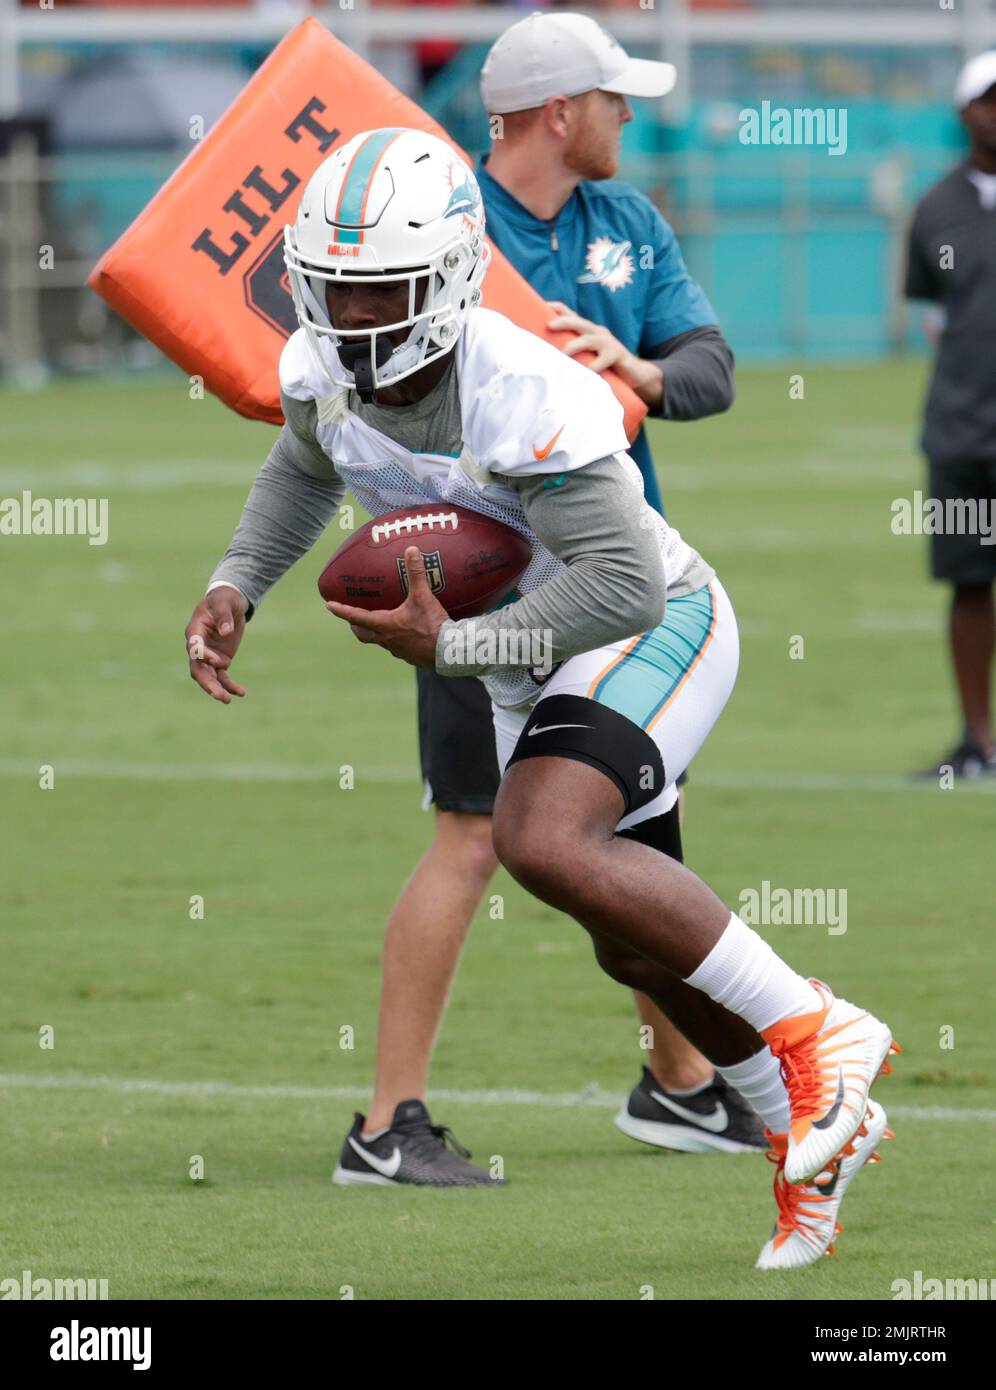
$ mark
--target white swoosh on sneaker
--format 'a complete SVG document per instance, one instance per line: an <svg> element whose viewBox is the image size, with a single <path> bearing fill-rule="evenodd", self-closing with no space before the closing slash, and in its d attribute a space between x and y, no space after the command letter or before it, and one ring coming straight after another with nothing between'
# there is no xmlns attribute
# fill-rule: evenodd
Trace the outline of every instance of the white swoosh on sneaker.
<svg viewBox="0 0 996 1390"><path fill-rule="evenodd" d="M657 1102L685 1120L713 1133L720 1133L728 1127L729 1121L727 1112L722 1103L717 1102L712 1114L702 1114L686 1108L656 1091L651 1091L651 1095Z"/></svg>
<svg viewBox="0 0 996 1390"><path fill-rule="evenodd" d="M355 1141L352 1136L348 1136L348 1141L351 1147L368 1165L387 1178L394 1178L401 1165L402 1157L400 1149L395 1147L392 1156L387 1159L380 1158Z"/></svg>
<svg viewBox="0 0 996 1390"><path fill-rule="evenodd" d="M547 726L535 726L529 730L528 736L534 736L538 734L552 730L571 728L592 728L593 726L569 723Z"/></svg>

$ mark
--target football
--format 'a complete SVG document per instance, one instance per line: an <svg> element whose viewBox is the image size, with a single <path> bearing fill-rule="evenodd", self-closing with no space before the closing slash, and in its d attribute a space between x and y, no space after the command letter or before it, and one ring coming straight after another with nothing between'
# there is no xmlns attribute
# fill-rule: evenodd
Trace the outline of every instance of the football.
<svg viewBox="0 0 996 1390"><path fill-rule="evenodd" d="M415 543L422 552L431 589L452 619L484 614L510 594L531 559L531 545L519 532L501 522L465 508L438 503L399 509L382 515L360 528L331 558L319 578L318 587L323 598L369 610L388 609L399 606L407 596L408 584L404 561L405 550Z"/></svg>

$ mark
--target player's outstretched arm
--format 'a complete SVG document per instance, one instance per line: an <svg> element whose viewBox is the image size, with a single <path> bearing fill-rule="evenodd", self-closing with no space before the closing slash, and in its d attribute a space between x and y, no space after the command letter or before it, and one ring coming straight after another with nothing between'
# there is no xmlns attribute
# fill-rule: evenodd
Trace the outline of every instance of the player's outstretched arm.
<svg viewBox="0 0 996 1390"><path fill-rule="evenodd" d="M345 494L345 484L336 472L333 461L320 450L314 440L304 440L289 423L284 425L252 488L227 551L211 577L211 585L221 582L233 585L250 601L249 619L269 589L314 545L334 516Z"/></svg>
<svg viewBox="0 0 996 1390"><path fill-rule="evenodd" d="M185 633L192 678L213 698L225 704L246 692L230 678L229 667L242 638L245 625L269 588L316 542L337 511L346 487L313 436L304 437L288 423L284 426L254 484L229 547L213 574L208 592L195 609Z"/></svg>
<svg viewBox="0 0 996 1390"><path fill-rule="evenodd" d="M247 600L236 588L220 585L208 592L195 609L185 631L191 678L208 694L220 702L229 704L232 696L243 697L246 691L230 677L229 668L241 641L245 628Z"/></svg>

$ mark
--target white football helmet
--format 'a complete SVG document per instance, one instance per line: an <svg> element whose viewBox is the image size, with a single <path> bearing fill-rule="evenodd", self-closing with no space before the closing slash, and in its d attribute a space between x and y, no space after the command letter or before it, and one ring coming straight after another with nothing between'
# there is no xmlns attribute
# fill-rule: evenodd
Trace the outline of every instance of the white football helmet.
<svg viewBox="0 0 996 1390"><path fill-rule="evenodd" d="M285 227L284 254L297 315L321 364L334 385L352 387L368 400L376 389L410 375L454 346L473 307L481 301L480 285L491 255L484 236L485 217L478 183L465 161L443 140L413 129L387 128L360 133L329 156L311 177L303 193L295 222ZM375 329L349 330L333 328L326 304L326 282L368 282L371 276L408 283L408 317ZM406 326L410 331L398 346L384 336ZM421 303L417 309L419 284L425 284Z"/></svg>

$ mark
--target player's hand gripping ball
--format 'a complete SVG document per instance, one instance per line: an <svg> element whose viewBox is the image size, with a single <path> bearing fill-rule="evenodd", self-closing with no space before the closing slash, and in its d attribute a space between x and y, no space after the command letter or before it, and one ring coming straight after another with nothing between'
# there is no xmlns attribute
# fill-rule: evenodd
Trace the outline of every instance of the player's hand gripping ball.
<svg viewBox="0 0 996 1390"><path fill-rule="evenodd" d="M399 658L432 670L439 630L446 618L472 617L489 610L510 594L531 559L531 545L514 529L470 510L441 504L395 510L359 529L332 557L319 579L319 589L331 613L349 622L359 641L378 643Z"/></svg>
<svg viewBox="0 0 996 1390"><path fill-rule="evenodd" d="M465 508L438 503L396 510L381 516L356 531L329 560L317 583L323 599L367 610L392 609L403 603L409 591L404 556L406 549L415 544L422 554L430 589L451 619L480 615L509 595L532 557L529 542L510 526Z"/></svg>

